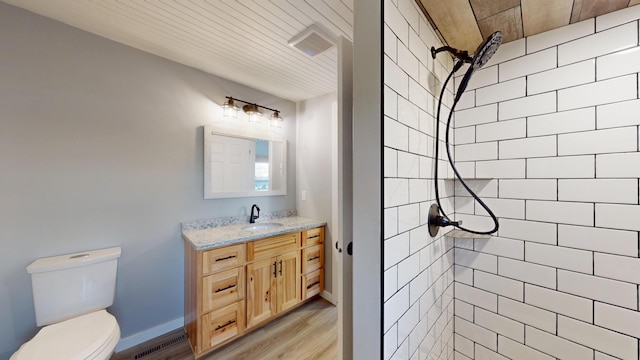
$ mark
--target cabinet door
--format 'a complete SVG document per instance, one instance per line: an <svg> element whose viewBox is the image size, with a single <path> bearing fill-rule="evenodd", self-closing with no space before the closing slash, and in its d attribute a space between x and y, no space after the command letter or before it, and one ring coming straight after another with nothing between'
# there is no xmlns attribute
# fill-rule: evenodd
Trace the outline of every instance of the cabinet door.
<svg viewBox="0 0 640 360"><path fill-rule="evenodd" d="M300 282L300 252L296 251L278 257L277 296L277 312L280 312L293 306L300 302L301 293Z"/></svg>
<svg viewBox="0 0 640 360"><path fill-rule="evenodd" d="M309 229L302 232L302 247L306 247L321 244L324 242L324 227L318 227L320 228Z"/></svg>
<svg viewBox="0 0 640 360"><path fill-rule="evenodd" d="M244 280L244 267L237 268L224 271L203 277L202 282L202 311L203 313L220 308L244 298L245 289Z"/></svg>
<svg viewBox="0 0 640 360"><path fill-rule="evenodd" d="M319 244L311 247L306 248L302 250L302 274L306 274L317 270L323 267L324 261L324 248L323 244Z"/></svg>
<svg viewBox="0 0 640 360"><path fill-rule="evenodd" d="M293 251L299 248L299 241L300 235L299 231L294 233L291 233L279 235L247 243L247 260L251 261L274 257Z"/></svg>
<svg viewBox="0 0 640 360"><path fill-rule="evenodd" d="M202 336L203 342L200 352L223 343L230 339L239 335L244 331L244 302L240 301L209 313L202 316L201 320L202 324Z"/></svg>
<svg viewBox="0 0 640 360"><path fill-rule="evenodd" d="M317 269L318 270L302 275L302 300L308 299L318 294L324 290L324 268Z"/></svg>
<svg viewBox="0 0 640 360"><path fill-rule="evenodd" d="M245 261L245 247L243 243L239 245L234 245L206 251L202 252L202 269L203 275L209 274L223 270L237 267L242 265Z"/></svg>
<svg viewBox="0 0 640 360"><path fill-rule="evenodd" d="M247 328L257 325L267 320L276 314L276 288L277 260L275 257L247 264L247 292L246 296L247 300Z"/></svg>

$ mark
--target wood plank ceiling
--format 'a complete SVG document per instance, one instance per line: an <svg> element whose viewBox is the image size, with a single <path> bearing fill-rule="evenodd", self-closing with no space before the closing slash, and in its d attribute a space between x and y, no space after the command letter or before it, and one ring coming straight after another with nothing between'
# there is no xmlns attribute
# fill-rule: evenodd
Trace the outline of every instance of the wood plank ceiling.
<svg viewBox="0 0 640 360"><path fill-rule="evenodd" d="M444 42L457 49L473 52L484 39L496 30L502 31L505 43L608 13L630 6L640 4L640 0L415 0L423 11Z"/></svg>
<svg viewBox="0 0 640 360"><path fill-rule="evenodd" d="M288 41L312 24L319 24L333 34L353 39L353 0L78 0L0 0L7 3L101 36L292 101L305 100L337 91L337 60L335 47L314 57L310 57L298 50L288 46ZM439 32L443 41L456 48L473 52L486 36L500 28L507 42L637 4L640 0L396 0L401 1L416 1Z"/></svg>

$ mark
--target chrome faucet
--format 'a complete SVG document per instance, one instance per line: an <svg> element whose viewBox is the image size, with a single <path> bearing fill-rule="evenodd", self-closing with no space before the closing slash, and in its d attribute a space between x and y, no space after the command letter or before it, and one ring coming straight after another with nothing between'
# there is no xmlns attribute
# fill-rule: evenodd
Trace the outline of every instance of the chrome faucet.
<svg viewBox="0 0 640 360"><path fill-rule="evenodd" d="M253 204L251 208L250 221L248 222L253 223L255 223L255 220L259 218L259 214L260 210L259 206L255 204ZM255 216L254 214L254 208L257 212Z"/></svg>

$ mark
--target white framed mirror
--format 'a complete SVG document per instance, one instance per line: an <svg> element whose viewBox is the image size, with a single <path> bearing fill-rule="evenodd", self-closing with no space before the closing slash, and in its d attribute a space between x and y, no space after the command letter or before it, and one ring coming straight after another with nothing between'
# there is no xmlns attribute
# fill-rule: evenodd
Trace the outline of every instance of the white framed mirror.
<svg viewBox="0 0 640 360"><path fill-rule="evenodd" d="M287 161L286 140L272 137L257 138L226 130L222 131L209 126L204 126L204 199L210 199L263 196L286 195Z"/></svg>

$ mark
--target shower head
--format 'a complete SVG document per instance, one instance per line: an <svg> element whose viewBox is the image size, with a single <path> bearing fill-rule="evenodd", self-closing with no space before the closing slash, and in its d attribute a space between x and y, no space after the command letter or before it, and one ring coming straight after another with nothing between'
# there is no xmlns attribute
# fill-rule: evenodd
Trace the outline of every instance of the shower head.
<svg viewBox="0 0 640 360"><path fill-rule="evenodd" d="M494 54L498 48L501 44L503 37L502 33L500 31L496 31L488 37L487 37L483 43L479 45L475 52L471 63L471 67L474 71L480 68L486 64Z"/></svg>
<svg viewBox="0 0 640 360"><path fill-rule="evenodd" d="M487 63L497 50L501 44L503 37L502 33L500 31L496 31L485 39L484 42L479 45L474 54L470 62L470 66L460 83L456 95L455 101L458 101L462 94L465 90L471 77L475 71L479 69Z"/></svg>
<svg viewBox="0 0 640 360"><path fill-rule="evenodd" d="M443 46L437 49L435 47L431 47L432 58L436 59L436 54L443 51L447 51L464 63L470 63L474 71L485 65L496 51L500 45L503 37L501 31L496 31L484 40L477 48L472 58L467 51L460 50L447 46Z"/></svg>

